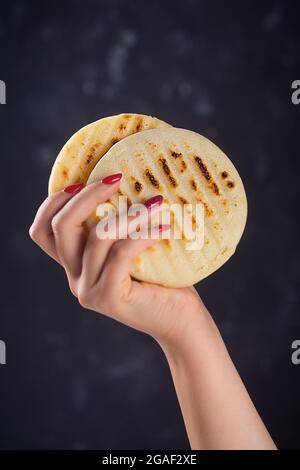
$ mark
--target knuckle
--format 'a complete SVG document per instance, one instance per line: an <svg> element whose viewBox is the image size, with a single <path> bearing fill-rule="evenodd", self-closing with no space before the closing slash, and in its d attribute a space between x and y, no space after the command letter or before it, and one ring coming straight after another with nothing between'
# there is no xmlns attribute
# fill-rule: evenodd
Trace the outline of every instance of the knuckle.
<svg viewBox="0 0 300 470"><path fill-rule="evenodd" d="M34 241L36 241L38 240L40 235L40 231L38 227L34 222L29 229L29 234L30 238Z"/></svg>
<svg viewBox="0 0 300 470"><path fill-rule="evenodd" d="M84 308L90 308L91 305L89 292L86 288L81 286L77 291L77 298L80 305Z"/></svg>
<svg viewBox="0 0 300 470"><path fill-rule="evenodd" d="M55 215L51 222L51 227L54 234L58 234L62 232L64 230L65 222L65 218L60 215Z"/></svg>
<svg viewBox="0 0 300 470"><path fill-rule="evenodd" d="M89 306L88 298L87 297L86 293L81 292L77 294L77 298L80 305L84 308L88 308Z"/></svg>
<svg viewBox="0 0 300 470"><path fill-rule="evenodd" d="M110 256L111 260L118 262L121 262L125 260L127 256L127 251L123 245L121 244L115 243L111 250L111 252Z"/></svg>
<svg viewBox="0 0 300 470"><path fill-rule="evenodd" d="M75 281L71 280L69 280L69 286L70 290L74 297L78 298L78 292L77 283Z"/></svg>

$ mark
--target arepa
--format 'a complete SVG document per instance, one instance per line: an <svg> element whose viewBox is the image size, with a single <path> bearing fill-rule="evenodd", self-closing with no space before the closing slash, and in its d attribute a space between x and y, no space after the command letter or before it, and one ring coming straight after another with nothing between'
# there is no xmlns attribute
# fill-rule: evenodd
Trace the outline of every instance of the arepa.
<svg viewBox="0 0 300 470"><path fill-rule="evenodd" d="M247 215L247 202L242 180L229 158L214 144L206 138L194 132L188 130L165 127L145 131L128 137L115 144L98 163L88 179L88 184L101 179L105 176L119 172L123 174L118 193L111 198L110 202L117 208L117 195L127 196L129 202L143 202L157 194L163 195L166 203L171 207L172 204L202 204L204 209L204 244L200 250L186 250L186 239L175 239L163 240L146 250L134 259L130 273L134 279L174 287L191 286L215 271L232 256L241 237L245 226ZM173 224L177 223L176 214L173 214Z"/></svg>
<svg viewBox="0 0 300 470"><path fill-rule="evenodd" d="M68 140L59 153L53 166L50 177L48 190L50 194L59 191L69 185L80 182L86 183L91 172L97 163L101 158L115 143L132 134L148 129L169 126L167 123L153 117L139 114L123 114L125 113L114 116L106 117L87 125L79 130Z"/></svg>

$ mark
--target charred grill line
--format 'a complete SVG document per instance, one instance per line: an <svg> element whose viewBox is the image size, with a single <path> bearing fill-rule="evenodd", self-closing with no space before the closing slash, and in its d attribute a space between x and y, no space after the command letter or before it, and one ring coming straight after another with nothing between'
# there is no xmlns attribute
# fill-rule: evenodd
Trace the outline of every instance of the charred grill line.
<svg viewBox="0 0 300 470"><path fill-rule="evenodd" d="M155 177L153 175L148 168L145 172L145 175L153 186L157 188L159 188L159 184Z"/></svg>
<svg viewBox="0 0 300 470"><path fill-rule="evenodd" d="M166 161L166 159L161 156L160 156L158 161L161 165L164 172L168 178L172 186L175 187L178 185L176 180L173 175L172 175L169 167Z"/></svg>
<svg viewBox="0 0 300 470"><path fill-rule="evenodd" d="M219 196L220 194L219 188L212 178L206 166L201 158L197 156L194 157L194 158L202 174L215 194Z"/></svg>
<svg viewBox="0 0 300 470"><path fill-rule="evenodd" d="M177 158L181 158L183 156L181 152L179 152L171 151L171 156L176 159Z"/></svg>
<svg viewBox="0 0 300 470"><path fill-rule="evenodd" d="M191 188L195 191L197 191L197 185L195 181L196 180L191 179L190 182Z"/></svg>
<svg viewBox="0 0 300 470"><path fill-rule="evenodd" d="M142 188L142 184L138 181L136 181L134 187L135 185L135 189L137 192L141 192Z"/></svg>

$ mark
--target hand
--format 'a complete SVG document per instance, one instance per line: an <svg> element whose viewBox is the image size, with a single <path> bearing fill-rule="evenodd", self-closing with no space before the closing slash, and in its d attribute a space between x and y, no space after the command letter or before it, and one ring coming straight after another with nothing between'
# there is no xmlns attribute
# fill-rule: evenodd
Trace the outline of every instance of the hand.
<svg viewBox="0 0 300 470"><path fill-rule="evenodd" d="M71 290L83 307L103 313L127 325L150 334L161 344L169 363L192 449L272 449L276 448L254 407L246 390L230 358L218 330L194 288L173 289L132 280L129 274L132 259L149 246L160 241L151 239L98 239L95 227L89 233L83 224L99 204L105 202L117 191L121 175L113 175L86 187L82 184L74 185L47 198L39 209L30 231L31 238L47 253L64 267ZM149 219L155 209L153 199L144 203L149 209Z"/></svg>
<svg viewBox="0 0 300 470"><path fill-rule="evenodd" d="M71 290L83 307L109 316L131 327L149 334L159 341L175 338L180 338L191 324L203 314L205 308L194 288L168 288L157 285L132 280L129 273L132 259L148 247L160 241L152 238L134 240L130 238L118 240L106 239L99 240L94 227L89 233L83 224L100 203L107 201L117 191L122 174L118 174L103 179L102 182L94 183L85 187L81 184L74 185L48 197L41 206L30 229L30 236L44 251L62 265L65 270ZM162 200L156 202L149 210L149 217Z"/></svg>

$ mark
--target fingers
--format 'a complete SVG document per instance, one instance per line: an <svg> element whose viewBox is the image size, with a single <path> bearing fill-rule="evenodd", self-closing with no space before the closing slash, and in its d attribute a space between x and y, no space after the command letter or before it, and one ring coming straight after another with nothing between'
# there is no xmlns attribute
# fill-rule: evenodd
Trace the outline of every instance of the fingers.
<svg viewBox="0 0 300 470"><path fill-rule="evenodd" d="M101 181L88 185L66 204L57 214L52 221L52 228L55 238L55 244L57 253L66 270L69 279L79 277L82 267L82 257L87 236L87 232L83 223L91 214L99 204L104 202L112 196L117 191L122 174L112 175L116 179L107 181L106 177Z"/></svg>
<svg viewBox="0 0 300 470"><path fill-rule="evenodd" d="M83 188L84 184L77 184L69 187L46 198L38 210L34 220L29 231L30 236L34 242L42 248L45 252L59 263L61 262L57 253L51 223L53 218L75 194Z"/></svg>
<svg viewBox="0 0 300 470"><path fill-rule="evenodd" d="M85 284L91 287L98 282L103 266L112 246L121 238L126 238L134 232L139 235L141 233L136 231L137 227L148 226L148 222L158 213L160 206L163 201L163 196L156 196L149 200L142 206L143 210L141 210L141 205L132 205L129 209L129 213L136 213L135 210L131 211L135 207L139 208L138 210L139 214L134 216L125 214L120 216L110 218L101 222L91 230L83 253L82 270L82 274ZM115 222L110 225L110 221ZM149 238L148 233L146 234Z"/></svg>
<svg viewBox="0 0 300 470"><path fill-rule="evenodd" d="M79 298L80 303L90 309L92 304L87 300L93 287L98 287L93 300L98 302L99 295L110 302L115 296L120 298L126 296L132 283L129 272L133 258L149 246L159 241L162 237L162 233L170 227L159 225L145 238L118 240L110 238L100 240L94 227L88 235L84 223L98 206L108 200L118 189L121 173L103 179L101 182L94 183L85 187L81 184L72 186L47 198L40 208L30 230L30 235L37 244L52 257L62 264L66 271L72 292ZM127 217L117 216L118 232L132 235L143 228L144 224L155 214L163 200L162 196L156 196L145 203L147 210L135 215ZM122 225L126 223L126 228Z"/></svg>
<svg viewBox="0 0 300 470"><path fill-rule="evenodd" d="M122 296L124 300L130 295L131 285L130 271L133 259L147 248L159 242L165 236L171 225L166 224L164 225L160 225L155 227L152 233L152 238L134 240L130 238L125 240L121 240L113 244L109 252L109 254L104 264L99 281L99 285L102 293L110 291L110 297L115 298Z"/></svg>
<svg viewBox="0 0 300 470"><path fill-rule="evenodd" d="M99 239L97 233L97 227L94 227L90 232L84 251L82 259L82 268L81 275L84 280L84 285L89 288L93 286L98 280L104 264L106 258L112 245L117 241L109 238L105 239Z"/></svg>

